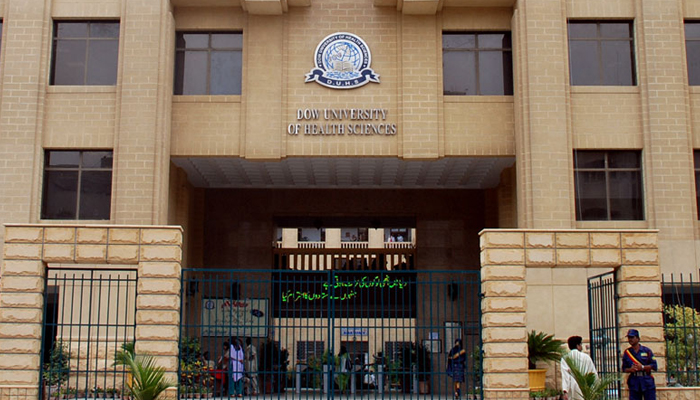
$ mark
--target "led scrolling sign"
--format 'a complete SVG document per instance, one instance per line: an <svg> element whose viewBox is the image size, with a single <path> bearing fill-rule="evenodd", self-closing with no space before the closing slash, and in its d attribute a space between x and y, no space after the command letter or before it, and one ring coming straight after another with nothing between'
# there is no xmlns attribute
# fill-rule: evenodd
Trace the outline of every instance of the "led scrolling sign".
<svg viewBox="0 0 700 400"><path fill-rule="evenodd" d="M346 281L342 281L336 276L333 285L326 282L322 283L323 291L318 292L312 291L287 290L282 292L282 302L316 301L317 300L349 300L355 298L358 294L358 290L363 289L371 289L375 288L380 289L403 289L408 286L408 282L398 278L392 279L387 276L382 279L378 276L373 277L365 276L360 279ZM338 294L331 294L331 289L339 292Z"/></svg>

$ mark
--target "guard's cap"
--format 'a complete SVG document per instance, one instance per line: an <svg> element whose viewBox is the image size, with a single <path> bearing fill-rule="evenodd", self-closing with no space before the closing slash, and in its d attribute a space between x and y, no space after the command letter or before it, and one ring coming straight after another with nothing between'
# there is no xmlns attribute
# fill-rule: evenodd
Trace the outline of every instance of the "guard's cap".
<svg viewBox="0 0 700 400"><path fill-rule="evenodd" d="M626 335L626 337L635 337L639 338L640 336L638 330L634 329L629 329Z"/></svg>

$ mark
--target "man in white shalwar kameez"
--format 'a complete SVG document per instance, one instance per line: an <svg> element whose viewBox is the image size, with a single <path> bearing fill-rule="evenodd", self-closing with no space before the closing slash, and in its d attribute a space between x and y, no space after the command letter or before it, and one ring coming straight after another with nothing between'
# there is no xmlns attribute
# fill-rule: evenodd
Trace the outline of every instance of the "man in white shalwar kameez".
<svg viewBox="0 0 700 400"><path fill-rule="evenodd" d="M565 400L583 400L583 397L578 385L575 380L566 361L567 356L573 358L581 368L583 373L586 374L592 372L597 376L597 372L594 364L589 355L582 352L582 337L578 336L572 336L567 340L570 351L561 361L562 388L563 392L563 396Z"/></svg>

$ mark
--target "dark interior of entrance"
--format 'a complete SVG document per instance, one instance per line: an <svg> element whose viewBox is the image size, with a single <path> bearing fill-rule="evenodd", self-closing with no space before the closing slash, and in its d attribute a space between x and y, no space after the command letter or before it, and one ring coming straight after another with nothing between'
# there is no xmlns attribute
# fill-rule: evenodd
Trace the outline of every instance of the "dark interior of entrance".
<svg viewBox="0 0 700 400"><path fill-rule="evenodd" d="M479 269L479 231L487 227L496 227L498 211L494 202L488 200L490 192L483 190L440 190L408 189L404 190L340 189L275 189L208 189L203 191L200 213L193 214L201 217L201 225L193 222L187 239L189 264L207 267L254 268L271 268L273 255L271 250L279 225L289 225L289 221L305 221L306 225L321 228L352 224L356 226L379 227L391 227L401 220L415 222L416 236L416 267L423 269Z"/></svg>

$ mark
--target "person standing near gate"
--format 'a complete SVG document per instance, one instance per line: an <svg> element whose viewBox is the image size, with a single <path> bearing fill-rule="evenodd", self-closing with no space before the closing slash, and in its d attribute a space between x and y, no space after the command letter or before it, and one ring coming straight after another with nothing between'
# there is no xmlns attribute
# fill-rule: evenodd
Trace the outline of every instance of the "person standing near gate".
<svg viewBox="0 0 700 400"><path fill-rule="evenodd" d="M592 372L597 377L597 372L594 364L590 356L582 352L582 337L578 336L570 336L567 341L570 351L566 356L561 359L561 364L562 388L564 400L583 400L583 396L579 387L571 372L567 359L573 360L573 364L577 364L580 368L582 373L587 374Z"/></svg>
<svg viewBox="0 0 700 400"><path fill-rule="evenodd" d="M459 399L461 392L461 383L465 381L466 356L466 352L462 347L462 343L461 339L456 339L454 347L450 351L448 355L447 366L446 371L448 376L452 377L453 381L455 399Z"/></svg>
<svg viewBox="0 0 700 400"><path fill-rule="evenodd" d="M656 400L656 388L654 379L652 376L652 371L656 371L658 367L652 351L647 347L640 344L640 336L638 330L634 329L630 329L626 335L630 347L624 351L622 358L622 364L623 372L630 373L627 382L630 393L629 400Z"/></svg>
<svg viewBox="0 0 700 400"><path fill-rule="evenodd" d="M230 351L229 380L229 396L242 397L243 391L243 380L245 356L243 346L241 342L238 338L233 338L231 342Z"/></svg>
<svg viewBox="0 0 700 400"><path fill-rule="evenodd" d="M258 369L257 351L256 346L252 344L252 339L249 337L246 338L245 365L245 370L248 377L249 377L252 395L257 395L259 391L257 375Z"/></svg>

